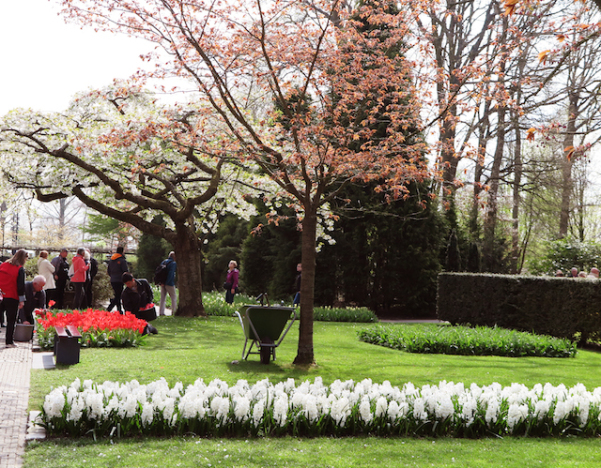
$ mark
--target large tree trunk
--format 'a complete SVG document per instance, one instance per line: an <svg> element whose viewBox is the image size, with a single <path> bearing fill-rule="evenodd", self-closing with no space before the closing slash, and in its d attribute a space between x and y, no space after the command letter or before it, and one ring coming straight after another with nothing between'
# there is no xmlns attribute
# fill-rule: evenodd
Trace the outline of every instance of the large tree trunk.
<svg viewBox="0 0 601 468"><path fill-rule="evenodd" d="M521 198L521 183L523 168L521 148L521 135L519 125L518 116L514 116L514 128L516 136L514 154L514 170L513 193L512 222L512 246L511 273L516 274L520 272L521 268L520 260L521 254L519 228L519 221Z"/></svg>
<svg viewBox="0 0 601 468"><path fill-rule="evenodd" d="M506 107L503 105L499 107L498 118L497 144L490 176L490 188L488 194L488 201L486 214L484 222L484 253L483 257L484 261L484 271L489 272L496 272L498 267L495 249L495 237L498 214L498 196L500 177L500 170L503 158L505 145L505 121Z"/></svg>
<svg viewBox="0 0 601 468"><path fill-rule="evenodd" d="M178 302L177 310L174 311L174 315L187 317L206 316L202 300L201 261L201 254L193 227L186 224L176 225L176 233L171 240L174 246L174 250L176 254L177 268Z"/></svg>
<svg viewBox="0 0 601 468"><path fill-rule="evenodd" d="M472 241L478 241L480 237L480 229L478 217L481 203L480 196L483 189L481 184L484 170L484 162L486 155L486 149L490 138L489 119L491 108L490 100L486 100L484 106L484 111L479 129L478 142L478 155L474 172L474 178L472 203L468 225Z"/></svg>
<svg viewBox="0 0 601 468"><path fill-rule="evenodd" d="M314 363L313 327L313 309L315 280L316 258L316 238L317 216L313 210L306 210L304 218L302 222L302 267L300 309L300 320L299 337L297 355L293 364L298 364L305 365Z"/></svg>
<svg viewBox="0 0 601 468"><path fill-rule="evenodd" d="M558 238L563 238L567 236L571 209L571 200L573 191L572 168L573 163L571 158L564 157L562 163L562 184L561 207ZM579 114L579 94L575 91L571 90L569 93L568 119L566 133L563 144L564 149L569 149L574 147L574 137L576 130L576 120Z"/></svg>

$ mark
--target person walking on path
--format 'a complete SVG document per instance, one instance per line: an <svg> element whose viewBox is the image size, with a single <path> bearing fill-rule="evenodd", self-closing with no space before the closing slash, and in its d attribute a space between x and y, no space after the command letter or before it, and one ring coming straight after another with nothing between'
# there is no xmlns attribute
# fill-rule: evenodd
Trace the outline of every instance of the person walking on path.
<svg viewBox="0 0 601 468"><path fill-rule="evenodd" d="M167 277L164 284L160 284L160 290L161 294L160 298L159 315L164 317L165 311L166 297L168 293L171 299L172 315L175 315L177 304L177 294L175 286L175 278L177 266L175 259L175 252L171 251L169 254L167 259L162 262L166 267L167 273Z"/></svg>
<svg viewBox="0 0 601 468"><path fill-rule="evenodd" d="M6 312L6 318L7 322L5 340L5 348L15 347L13 339L18 310L24 306L25 300L25 272L23 267L27 261L28 255L25 250L20 249L9 259L0 265L0 289L3 293L3 299L0 305L0 311Z"/></svg>
<svg viewBox="0 0 601 468"><path fill-rule="evenodd" d="M84 256L85 252L85 248L78 248L76 256L74 256L72 260L73 270L73 275L71 279L71 283L74 287L75 293L73 309L81 309L85 307L85 294L84 287L89 266L86 262Z"/></svg>
<svg viewBox="0 0 601 468"><path fill-rule="evenodd" d="M237 268L237 262L233 260L229 262L228 271L224 285L226 292L225 300L227 304L232 304L234 300L235 293L237 292L239 276L239 271Z"/></svg>
<svg viewBox="0 0 601 468"><path fill-rule="evenodd" d="M66 259L69 251L64 247L59 254L51 262L55 269L54 273L55 285L55 290L53 295L50 299L54 300L55 304L53 308L62 309L64 305L64 292L69 275L69 265Z"/></svg>
<svg viewBox="0 0 601 468"><path fill-rule="evenodd" d="M123 253L125 248L119 246L116 251L116 253L112 255L111 259L108 264L107 271L110 278L111 285L114 291L114 296L111 300L108 307L108 311L111 311L113 307L116 307L120 314L122 310L121 298L124 285L123 280L123 274L129 271L126 259Z"/></svg>
<svg viewBox="0 0 601 468"><path fill-rule="evenodd" d="M55 281L54 275L55 269L51 262L48 259L48 252L43 249L40 253L37 264L38 266L38 274L44 277L46 281L45 282L44 288L46 300L44 307L47 307L49 301L52 297L54 295L56 286Z"/></svg>
<svg viewBox="0 0 601 468"><path fill-rule="evenodd" d="M30 324L34 324L34 320L33 311L38 308L43 309L46 307L46 293L44 289L46 282L45 276L40 275L36 275L32 281L25 282L25 304L19 311L19 316L21 323L27 322Z"/></svg>

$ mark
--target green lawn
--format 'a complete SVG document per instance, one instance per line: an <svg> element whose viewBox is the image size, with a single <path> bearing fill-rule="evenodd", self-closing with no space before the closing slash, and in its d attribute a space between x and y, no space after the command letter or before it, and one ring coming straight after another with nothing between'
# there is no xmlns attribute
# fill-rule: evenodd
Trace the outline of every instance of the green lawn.
<svg viewBox="0 0 601 468"><path fill-rule="evenodd" d="M297 326L293 328L277 351L278 361L267 366L260 364L258 356L251 356L248 361L240 361L243 338L238 321L232 318L189 319L165 317L153 322L159 330L159 335L149 337L146 347L135 349L82 349L80 364L51 370L33 370L31 382L30 409L39 409L44 397L52 387L71 383L77 376L81 379L128 381L134 379L145 383L164 377L172 384L178 381L190 383L199 378L209 381L217 377L234 384L240 378L252 383L266 377L275 382L292 377L300 381L321 376L326 384L336 380L371 378L375 382L388 381L399 386L406 382L422 385L443 380L484 385L496 382L506 385L516 382L532 386L537 383L564 384L568 386L583 383L590 389L601 386L601 354L581 350L575 359L478 357L410 354L360 342L356 331L373 325L315 322L315 345L317 366L302 370L291 365L296 350ZM236 466L240 467L281 466L299 467L310 466L521 466L598 466L601 461L601 441L594 439L530 439L508 438L503 440L413 439L358 438L354 439L310 439L206 440L191 435L184 439L143 439L106 441L54 440L30 445L26 455L26 467L129 466Z"/></svg>

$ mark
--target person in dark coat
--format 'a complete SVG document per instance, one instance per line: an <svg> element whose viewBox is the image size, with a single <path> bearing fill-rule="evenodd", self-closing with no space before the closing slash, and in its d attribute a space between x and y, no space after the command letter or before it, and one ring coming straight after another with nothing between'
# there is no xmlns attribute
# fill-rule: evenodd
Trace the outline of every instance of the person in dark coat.
<svg viewBox="0 0 601 468"><path fill-rule="evenodd" d="M153 302L154 298L152 288L146 279L135 279L128 271L122 275L122 280L125 286L124 290L121 297L124 311L129 312L137 317L147 321L157 317ZM145 334L151 333L156 335L157 329L148 323L144 333ZM146 318L145 311L152 310L147 307L152 304L153 318Z"/></svg>
<svg viewBox="0 0 601 468"><path fill-rule="evenodd" d="M26 298L24 306L19 311L19 318L22 323L28 322L30 324L34 324L34 320L33 311L36 309L44 309L46 306L46 292L44 288L46 281L45 277L41 275L37 275L30 281L25 282L25 298Z"/></svg>
<svg viewBox="0 0 601 468"><path fill-rule="evenodd" d="M172 315L175 315L177 304L177 294L175 286L175 278L177 266L175 259L175 252L171 251L169 254L168 258L161 263L165 264L167 269L167 278L164 284L160 284L160 289L161 297L160 295L159 315L165 316L166 300L167 293L171 298L172 308Z"/></svg>
<svg viewBox="0 0 601 468"><path fill-rule="evenodd" d="M93 290L92 288L94 279L97 274L98 270L98 265L97 261L91 254L89 249L85 249L84 257L90 266L87 274L86 281L84 287L87 307L93 307Z"/></svg>
<svg viewBox="0 0 601 468"><path fill-rule="evenodd" d="M69 278L69 264L66 259L69 251L64 247L59 254L51 262L55 269L54 274L56 288L55 289L53 295L54 296L48 299L56 301L52 308L60 309L64 309L64 293L67 282Z"/></svg>
<svg viewBox="0 0 601 468"><path fill-rule="evenodd" d="M111 259L108 264L107 272L110 277L111 285L114 291L114 296L110 302L107 310L110 311L116 306L118 311L122 314L122 295L124 284L122 278L124 273L129 271L126 259L123 253L124 249L120 245L117 249L116 253L112 255Z"/></svg>

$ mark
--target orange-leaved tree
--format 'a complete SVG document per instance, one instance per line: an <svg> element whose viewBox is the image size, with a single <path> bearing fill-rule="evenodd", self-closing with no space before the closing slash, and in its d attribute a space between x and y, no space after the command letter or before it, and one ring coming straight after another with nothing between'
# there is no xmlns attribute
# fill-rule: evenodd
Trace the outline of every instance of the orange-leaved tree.
<svg viewBox="0 0 601 468"><path fill-rule="evenodd" d="M191 0L150 0L142 2L115 0L62 0L63 13L69 18L91 26L144 38L160 46L148 59L156 63L155 71L146 74L159 79L176 77L194 85L194 99L209 105L222 124L218 129L228 136L230 155L233 151L241 161L252 160L278 185L282 195L294 200L298 210L302 234L302 267L300 336L295 364L314 363L313 332L313 305L318 211L351 180L380 181L380 187L396 197L406 194L406 182L424 179L428 172L424 159L424 143L417 137L407 138L407 129L419 129L419 108L412 85L410 64L401 53L389 54L390 49L398 50L407 31L401 15L389 14L386 2L366 2L359 5L360 11L352 11L339 0L318 0L313 2L248 0L217 1ZM379 119L386 119L387 133L385 138L371 138L377 131ZM370 28L358 28L353 20L357 14L370 24Z"/></svg>

